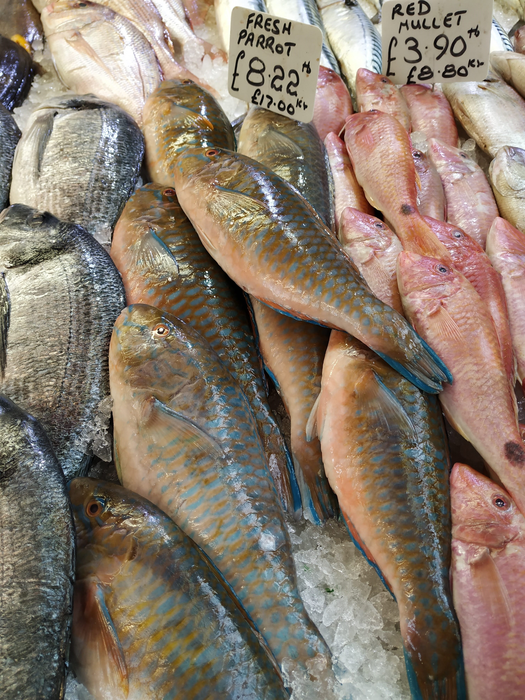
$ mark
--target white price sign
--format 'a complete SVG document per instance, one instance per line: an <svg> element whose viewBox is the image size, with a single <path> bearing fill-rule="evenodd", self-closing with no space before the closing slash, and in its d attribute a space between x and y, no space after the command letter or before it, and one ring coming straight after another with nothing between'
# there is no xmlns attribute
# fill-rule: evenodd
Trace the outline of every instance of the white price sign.
<svg viewBox="0 0 525 700"><path fill-rule="evenodd" d="M485 79L488 73L492 20L493 0L407 0L401 1L389 0L384 2L382 13L382 35L383 73L396 84L465 81L480 81Z"/></svg>
<svg viewBox="0 0 525 700"><path fill-rule="evenodd" d="M322 44L322 32L316 27L240 7L234 7L231 17L228 88L231 95L245 101L304 122L312 121Z"/></svg>

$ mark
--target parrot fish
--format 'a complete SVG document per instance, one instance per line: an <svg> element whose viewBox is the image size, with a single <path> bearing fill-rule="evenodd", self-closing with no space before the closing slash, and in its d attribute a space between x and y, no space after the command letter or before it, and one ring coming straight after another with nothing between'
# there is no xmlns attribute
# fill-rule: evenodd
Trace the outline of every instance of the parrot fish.
<svg viewBox="0 0 525 700"><path fill-rule="evenodd" d="M456 463L451 474L452 542L451 576L454 604L460 624L464 656L466 681L469 697L473 700L522 700L525 686L525 666L523 662L523 651L525 647L525 600L523 582L525 578L525 519L508 493L502 488L466 465Z"/></svg>
<svg viewBox="0 0 525 700"><path fill-rule="evenodd" d="M359 111L364 112L372 110L378 110L389 114L398 120L409 133L411 129L410 117L407 103L401 91L385 76L377 73L366 68L359 68L357 72L356 79L357 106Z"/></svg>
<svg viewBox="0 0 525 700"><path fill-rule="evenodd" d="M311 660L329 665L329 649L308 616L298 593L289 537L280 503L266 461L254 418L244 394L208 343L190 326L171 315L149 306L139 304L126 308L117 320L110 347L110 377L114 421L115 459L122 484L152 501L176 522L209 556L233 589L280 664L288 656L304 669Z"/></svg>
<svg viewBox="0 0 525 700"><path fill-rule="evenodd" d="M358 341L343 333L333 331L323 366L321 392L315 418L327 476L347 520L351 534L370 560L377 566L398 603L407 670L413 698L428 700L447 700L465 698L459 629L454 615L449 587L450 540L449 467L446 439L438 399L420 391Z"/></svg>
<svg viewBox="0 0 525 700"><path fill-rule="evenodd" d="M151 177L153 181L169 187L174 185L174 173L177 155L186 148L201 147L220 147L235 149L235 136L229 120L218 103L212 95L194 82L187 80L169 80L162 83L146 102L143 115L144 121L144 134L146 146L146 163Z"/></svg>
<svg viewBox="0 0 525 700"><path fill-rule="evenodd" d="M425 390L440 391L443 382L453 379L446 368L428 346L424 344L404 318L373 295L328 229L290 185L262 165L243 155L226 150L201 148L182 153L177 163L175 185L179 201L207 249L229 276L247 293L290 315L350 332L367 344L409 379Z"/></svg>
<svg viewBox="0 0 525 700"><path fill-rule="evenodd" d="M256 700L284 700L288 697L276 661L229 587L206 556L177 525L151 502L117 484L88 478L77 478L69 486L78 544L72 632L72 666L77 676L96 700L196 700L205 697L210 700L237 700L242 696Z"/></svg>
<svg viewBox="0 0 525 700"><path fill-rule="evenodd" d="M413 131L423 133L428 141L432 138L438 139L443 144L456 148L459 141L455 120L451 107L440 86L436 85L410 84L401 86L400 90L406 101L408 106Z"/></svg>
<svg viewBox="0 0 525 700"><path fill-rule="evenodd" d="M454 383L445 386L439 397L446 417L453 428L472 444L491 469L511 493L520 507L525 511L525 480L523 476L525 461L525 447L518 424L516 399L505 370L500 345L491 316L485 304L469 281L459 272L437 260L405 251L398 256L398 282L403 305L407 316L417 330L446 361L454 376Z"/></svg>
<svg viewBox="0 0 525 700"><path fill-rule="evenodd" d="M313 324L291 318L252 298L251 302L256 326L259 347L266 369L274 382L289 415L291 423L290 436L292 453L297 476L301 489L304 512L312 522L318 523L336 515L335 499L325 478L319 440L306 441L306 425L312 409L320 390L322 365L329 336L329 330Z"/></svg>
<svg viewBox="0 0 525 700"><path fill-rule="evenodd" d="M205 250L197 234L178 203L174 190L155 184L149 184L137 190L126 205L115 229L111 251L111 256L122 276L128 304L147 303L174 315L190 324L207 340L240 385L249 401L255 416L269 466L285 510L291 513L301 508L292 466L288 464L286 445L268 405L260 364L243 298L231 281Z"/></svg>
<svg viewBox="0 0 525 700"><path fill-rule="evenodd" d="M341 77L333 70L320 65L314 105L314 113L313 122L320 138L323 142L330 132L340 133L348 116L353 113L351 98L347 88Z"/></svg>

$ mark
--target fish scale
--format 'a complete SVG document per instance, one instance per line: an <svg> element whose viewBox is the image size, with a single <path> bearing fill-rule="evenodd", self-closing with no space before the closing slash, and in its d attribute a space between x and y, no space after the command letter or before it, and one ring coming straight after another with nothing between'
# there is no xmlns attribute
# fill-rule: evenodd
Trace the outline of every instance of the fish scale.
<svg viewBox="0 0 525 700"><path fill-rule="evenodd" d="M79 546L73 636L73 666L80 678L96 697L107 697L106 693L113 691L111 696L131 700L153 700L169 698L189 700L237 700L241 698L260 700L284 700L287 696L276 663L227 585L211 563L177 525L145 499L117 485L88 479L77 479L72 482L70 489ZM105 634L96 615L89 615L86 604L96 591L98 598L97 607L115 631L117 639L105 644L100 657L89 655L89 645L95 637L100 647ZM104 510L97 519L87 517L86 506L91 502L104 504ZM113 661L114 655L122 656L126 673L119 678ZM102 676L104 667L108 665L114 687ZM107 581L106 568L112 568L111 580Z"/></svg>
<svg viewBox="0 0 525 700"><path fill-rule="evenodd" d="M346 330L383 355L388 362L420 387L430 391L440 391L442 381L451 379L446 369L401 316L374 296L328 229L311 212L309 205L284 181L271 171L246 156L221 149L191 149L180 156L175 174L176 189L180 204L193 224L207 249L223 269L245 291L262 301L295 317Z"/></svg>
<svg viewBox="0 0 525 700"><path fill-rule="evenodd" d="M328 649L303 607L297 588L289 538L282 511L266 462L254 420L244 395L215 353L195 330L174 317L147 305L134 305L123 312L117 321L110 349L110 372L117 462L123 484L150 499L167 513L209 555L236 593L280 663L288 656L304 667L307 661L320 653L328 662ZM155 330L159 326L170 330L165 340L155 340Z"/></svg>
<svg viewBox="0 0 525 700"><path fill-rule="evenodd" d="M240 384L255 415L260 435L274 480L285 509L290 512L300 509L300 497L285 443L269 407L258 357L243 300L229 279L204 249L197 234L178 203L174 190L155 184L149 184L139 189L127 203L114 233L111 255L122 275L128 303L147 303L189 322L210 344Z"/></svg>

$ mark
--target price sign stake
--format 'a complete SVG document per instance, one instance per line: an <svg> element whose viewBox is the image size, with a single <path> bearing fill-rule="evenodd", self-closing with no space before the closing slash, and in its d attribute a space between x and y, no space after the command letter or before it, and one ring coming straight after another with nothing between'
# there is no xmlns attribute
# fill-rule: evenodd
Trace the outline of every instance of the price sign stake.
<svg viewBox="0 0 525 700"><path fill-rule="evenodd" d="M303 122L309 122L313 119L314 104L322 45L322 33L317 27L236 6L232 12L230 42L228 88L231 95L252 104L260 106Z"/></svg>
<svg viewBox="0 0 525 700"><path fill-rule="evenodd" d="M383 73L396 84L466 81L483 81L488 75L493 0L401 0L388 0L383 3L382 20Z"/></svg>

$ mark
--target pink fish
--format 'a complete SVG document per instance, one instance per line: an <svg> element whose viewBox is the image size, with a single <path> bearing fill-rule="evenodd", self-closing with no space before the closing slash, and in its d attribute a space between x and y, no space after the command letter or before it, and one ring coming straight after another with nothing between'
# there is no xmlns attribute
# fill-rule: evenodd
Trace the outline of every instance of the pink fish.
<svg viewBox="0 0 525 700"><path fill-rule="evenodd" d="M328 67L320 66L319 70L314 107L314 114L313 121L322 142L331 131L339 134L344 125L346 120L353 112L351 97L345 84L339 75Z"/></svg>
<svg viewBox="0 0 525 700"><path fill-rule="evenodd" d="M440 87L420 84L402 86L401 91L408 105L413 131L423 132L427 139L435 138L453 147L458 147L458 134L452 110L448 101Z"/></svg>
<svg viewBox="0 0 525 700"><path fill-rule="evenodd" d="M409 133L411 129L410 116L408 106L402 92L385 76L374 72L365 68L359 68L357 72L356 83L357 104L360 111L379 110L389 114L397 119Z"/></svg>
<svg viewBox="0 0 525 700"><path fill-rule="evenodd" d="M457 463L451 472L452 538L452 552L451 573L454 605L460 622L468 695L473 700L522 700L525 693L525 665L523 661L525 646L525 518L507 492L501 487L465 465Z"/></svg>
<svg viewBox="0 0 525 700"><path fill-rule="evenodd" d="M449 423L466 439L471 443L513 496L525 513L525 448L519 428L515 395L510 386L503 362L498 338L488 309L470 282L459 272L437 260L404 251L398 256L398 282L404 310L417 331L444 360L452 373L454 382L446 385L440 395L441 404Z"/></svg>
<svg viewBox="0 0 525 700"><path fill-rule="evenodd" d="M413 149L412 154L417 175L419 179L418 185L417 204L419 212L424 216L428 216L438 220L445 220L445 195L440 177L436 168L428 156L423 152L417 149Z"/></svg>
<svg viewBox="0 0 525 700"><path fill-rule="evenodd" d="M447 223L427 218L427 221L438 238L447 248L451 256L455 269L462 273L474 287L487 306L493 321L500 344L504 364L510 384L514 387L515 379L515 364L505 291L500 277L492 265L490 259L481 246L472 238L459 228Z"/></svg>
<svg viewBox="0 0 525 700"><path fill-rule="evenodd" d="M447 221L461 228L484 248L487 234L494 219L498 214L498 208L490 185L482 170L465 152L432 139L429 144L429 155L438 171L445 193L447 209Z"/></svg>
<svg viewBox="0 0 525 700"><path fill-rule="evenodd" d="M525 297L525 235L504 219L498 217L494 221L487 238L487 253L495 269L501 277L507 303L511 335L517 362L517 371L522 384L525 380L525 310L523 301Z"/></svg>
<svg viewBox="0 0 525 700"><path fill-rule="evenodd" d="M335 216L336 228L338 227L343 210L347 207L352 207L369 214L373 214L373 209L368 202L361 187L356 179L344 141L334 133L329 133L323 141L326 149L333 177L335 194Z"/></svg>

